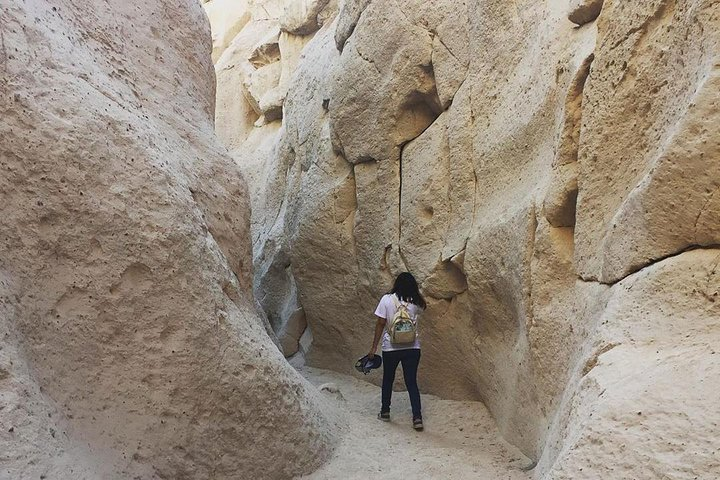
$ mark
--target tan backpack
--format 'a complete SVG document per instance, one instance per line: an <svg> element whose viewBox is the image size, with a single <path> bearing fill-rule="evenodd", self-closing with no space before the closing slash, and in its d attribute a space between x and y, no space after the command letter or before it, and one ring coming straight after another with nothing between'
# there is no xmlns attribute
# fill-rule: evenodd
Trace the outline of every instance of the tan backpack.
<svg viewBox="0 0 720 480"><path fill-rule="evenodd" d="M411 317L407 303L400 302L397 296L394 293L392 296L396 311L388 325L387 330L392 344L409 344L415 342L417 335L417 322Z"/></svg>

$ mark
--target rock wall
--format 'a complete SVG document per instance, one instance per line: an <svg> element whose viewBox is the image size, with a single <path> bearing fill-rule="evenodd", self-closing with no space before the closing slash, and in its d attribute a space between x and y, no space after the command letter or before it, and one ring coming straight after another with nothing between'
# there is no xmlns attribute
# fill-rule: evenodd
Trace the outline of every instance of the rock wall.
<svg viewBox="0 0 720 480"><path fill-rule="evenodd" d="M234 478L287 478L310 471L328 456L333 433L308 384L290 368L270 338L251 298L250 206L245 182L213 132L215 81L211 63L209 24L199 4L192 0L56 2L3 2L0 6L0 169L0 404L0 477L10 479L65 478L162 478L185 479Z"/></svg>
<svg viewBox="0 0 720 480"><path fill-rule="evenodd" d="M347 372L371 341L374 306L397 272L411 270L419 280L430 304L422 320L423 350L421 389L446 397L481 399L488 405L505 436L538 462L537 478L674 478L712 478L720 474L713 452L719 413L711 391L717 391L718 367L713 345L717 342L720 245L720 137L717 126L720 6L711 0L581 0L546 2L491 0L346 0L339 3L264 1L249 2L250 19L218 57L217 131L248 178L251 192L255 292L289 356L300 349L310 364Z"/></svg>

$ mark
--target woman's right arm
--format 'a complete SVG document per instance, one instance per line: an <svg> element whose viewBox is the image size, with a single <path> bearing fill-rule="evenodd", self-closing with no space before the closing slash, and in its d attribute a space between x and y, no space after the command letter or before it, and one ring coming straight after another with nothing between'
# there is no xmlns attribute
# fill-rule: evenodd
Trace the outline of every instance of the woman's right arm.
<svg viewBox="0 0 720 480"><path fill-rule="evenodd" d="M374 356L382 336L386 321L384 318L377 316L377 320L376 322L373 342L372 347L368 355L369 358L372 358Z"/></svg>

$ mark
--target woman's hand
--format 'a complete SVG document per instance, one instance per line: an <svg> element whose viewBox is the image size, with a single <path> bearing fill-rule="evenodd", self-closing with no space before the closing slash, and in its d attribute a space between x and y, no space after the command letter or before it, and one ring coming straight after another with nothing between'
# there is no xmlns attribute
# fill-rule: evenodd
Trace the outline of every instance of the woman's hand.
<svg viewBox="0 0 720 480"><path fill-rule="evenodd" d="M369 358L367 359L372 359L375 355L374 350L373 350L369 352L367 356Z"/></svg>

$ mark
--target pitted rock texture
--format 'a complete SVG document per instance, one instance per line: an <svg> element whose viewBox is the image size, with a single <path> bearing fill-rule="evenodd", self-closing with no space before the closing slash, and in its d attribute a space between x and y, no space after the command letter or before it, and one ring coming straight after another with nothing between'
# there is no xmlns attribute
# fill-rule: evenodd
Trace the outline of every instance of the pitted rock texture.
<svg viewBox="0 0 720 480"><path fill-rule="evenodd" d="M235 92L264 68L252 65L251 37L261 17L253 17L218 62L217 130L250 183L255 292L276 332L294 332L284 343L294 353L298 311L302 309L312 343L300 349L311 365L348 372L371 343L374 307L397 273L408 269L416 275L430 303L422 319L423 355L420 377L421 389L447 398L484 400L505 437L538 462L534 475L542 478L607 478L624 451L637 452L615 469L625 478L656 478L659 471L673 478L712 478L720 475L709 446L718 440L718 413L709 392L716 387L709 377L720 373L710 346L717 341L715 296L719 287L715 267L720 239L717 92L720 4L710 0L540 2L493 0L344 0L335 8L330 2L316 32L284 33L299 48L285 58L280 47L280 71L294 70L282 88L282 116L269 117ZM679 409L648 380L672 391L677 376L687 409ZM643 389L623 383L632 377L664 400L651 406ZM689 378L670 364L695 364L698 374ZM598 460L591 454L598 441L604 446ZM689 332L680 340L669 325ZM234 64L250 64L252 69L232 71ZM671 448L659 447L662 440L679 442ZM268 29L282 27L279 13Z"/></svg>
<svg viewBox="0 0 720 480"><path fill-rule="evenodd" d="M720 462L717 458L717 440L720 435L720 406L710 400L720 389L719 362L717 348L717 333L720 326L720 249L697 249L670 258L650 266L607 289L598 290L593 284L579 285L578 290L596 301L579 314L579 320L594 329L592 341L585 344L568 390L550 436L552 440L541 460L540 471L545 471L545 461L559 454L548 476L554 479L597 478L636 478L645 480L666 477L682 479L715 478L720 474ZM608 443L608 439L633 446L621 454L617 445Z"/></svg>
<svg viewBox="0 0 720 480"><path fill-rule="evenodd" d="M718 29L718 4L713 2L649 1L632 8L621 2L608 2L598 23L598 38L592 70L585 88L582 140L579 151L579 184L576 258L579 272L584 278L613 283L653 261L676 254L690 247L720 244L720 208L718 164L720 140L713 128L718 122L720 96L717 55L720 36Z"/></svg>
<svg viewBox="0 0 720 480"><path fill-rule="evenodd" d="M603 6L604 0L570 0L570 9L568 19L579 26L584 25L595 20L599 15Z"/></svg>
<svg viewBox="0 0 720 480"><path fill-rule="evenodd" d="M312 471L330 452L331 427L316 404L312 388L289 366L271 340L250 296L252 277L248 195L245 182L213 131L214 83L209 24L198 2L189 0L58 2L5 2L0 9L2 35L0 99L0 228L3 237L0 246L0 441L2 478L123 478L287 478Z"/></svg>

